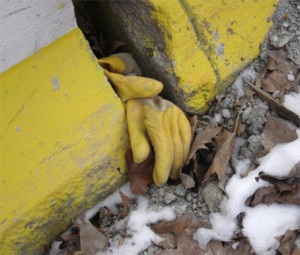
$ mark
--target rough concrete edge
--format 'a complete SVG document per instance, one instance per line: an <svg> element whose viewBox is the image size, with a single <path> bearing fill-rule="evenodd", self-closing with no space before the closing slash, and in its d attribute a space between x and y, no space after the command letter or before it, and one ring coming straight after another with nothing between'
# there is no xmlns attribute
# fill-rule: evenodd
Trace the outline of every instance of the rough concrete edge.
<svg viewBox="0 0 300 255"><path fill-rule="evenodd" d="M79 184L78 180L74 182L70 180L69 186L73 186L71 192L64 193L64 190L68 190L65 185L61 185L53 194L59 193L63 194L57 197L64 198L54 202L57 206L58 203L61 207L53 206L53 198L48 196L45 203L45 200L41 201L33 210L37 211L50 210L50 214L45 216L42 212L39 218L32 219L30 211L16 222L12 229L8 228L3 232L0 240L1 246L1 254L9 254L5 247L10 247L10 251L16 252L13 254L44 254L49 246L47 246L57 235L59 233L66 229L73 220L89 208L106 197L108 195L116 190L116 187L119 187L127 181L126 176L118 173L119 177L117 180L115 175L110 175L104 183L108 184L100 188L98 195L93 194L96 189L97 179L103 179L103 168L107 171L115 171L114 163L106 159L105 163L97 165L90 169L85 169L83 172L87 174L83 177L81 188L85 189L84 193L79 196L86 199L76 201L73 196L79 188L78 183ZM25 228L30 228L30 232L34 235L30 236L24 243L22 240ZM14 240L10 239L11 235L6 233L13 231L14 231ZM57 216L58 209L62 212L59 218ZM96 180L92 183L88 181L92 178ZM51 228L54 224L57 228ZM87 199L90 197L94 197L94 199ZM94 188L89 187L92 184ZM78 178L78 175L73 178ZM114 182L112 185L109 183ZM112 170L106 170L110 168ZM74 186L74 183L78 184Z"/></svg>
<svg viewBox="0 0 300 255"><path fill-rule="evenodd" d="M99 30L104 32L108 36L116 38L125 42L127 47L143 70L143 76L159 80L164 84L164 89L162 93L162 96L172 101L187 111L191 110L185 105L180 103L177 98L186 97L181 88L177 86L178 80L173 70L171 61L165 51L164 35L162 34L158 24L154 19L151 19L151 12L154 8L146 1L140 1L139 4L143 4L146 8L139 8L139 13L133 9L130 9L128 13L120 12L119 9L127 10L128 1L136 3L134 0L129 0L127 1L104 1L82 2L74 2L75 8L81 8L84 14L91 13L94 19L92 21L97 25ZM140 38L141 44L138 44L129 38L126 33L135 33L137 31L130 31L128 25L127 32L123 32L121 28L124 22L139 22L141 16L144 18L143 23L147 23L149 30L148 35L155 35L155 37L151 36L152 40L149 40L150 36L147 38ZM106 24L110 17L114 17L114 20L110 19L110 24ZM145 47L145 51L143 47L146 43L153 47ZM174 83L176 86L175 95L170 91L174 92ZM140 15L141 9L144 13ZM101 8L101 13L99 16L99 11ZM116 28L114 30L110 29L112 27ZM158 40L160 44L155 44ZM155 59L152 57L156 55Z"/></svg>

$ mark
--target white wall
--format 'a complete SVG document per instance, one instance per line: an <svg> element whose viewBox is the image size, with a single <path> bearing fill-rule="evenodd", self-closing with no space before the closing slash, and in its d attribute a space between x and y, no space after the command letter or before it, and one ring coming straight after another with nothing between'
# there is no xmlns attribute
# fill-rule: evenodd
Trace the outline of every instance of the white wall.
<svg viewBox="0 0 300 255"><path fill-rule="evenodd" d="M76 23L73 4L71 0L0 0L0 54L1 58L0 65L0 73L6 70L15 64L21 61L63 35L77 26Z"/></svg>

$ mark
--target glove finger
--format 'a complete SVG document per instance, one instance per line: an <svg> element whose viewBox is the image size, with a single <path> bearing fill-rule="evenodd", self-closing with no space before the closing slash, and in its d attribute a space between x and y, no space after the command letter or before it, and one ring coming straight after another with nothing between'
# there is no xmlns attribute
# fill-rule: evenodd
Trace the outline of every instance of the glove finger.
<svg viewBox="0 0 300 255"><path fill-rule="evenodd" d="M154 148L155 156L155 163L153 175L154 183L159 187L165 184L168 180L174 157L174 150L171 137L170 131L168 127L168 117L164 112L155 110L146 105L144 108L145 110L145 123L148 134L151 142Z"/></svg>
<svg viewBox="0 0 300 255"><path fill-rule="evenodd" d="M127 53L118 53L111 55L111 56L99 59L98 62L102 68L107 70L110 72L127 75L128 74L134 74L138 76L141 76L141 70L131 54Z"/></svg>
<svg viewBox="0 0 300 255"><path fill-rule="evenodd" d="M130 99L137 98L146 98L155 96L161 92L163 88L162 83L156 80L148 78L135 76L126 76L115 73L111 73L104 69L105 76L106 75L112 84L116 87L117 93L123 102L124 102Z"/></svg>
<svg viewBox="0 0 300 255"><path fill-rule="evenodd" d="M179 128L180 122L179 124L178 117L178 111L180 111L181 110L174 105L173 107L169 108L167 112L168 116L171 135L174 149L174 159L170 174L170 178L174 180L178 179L180 174L180 170L183 165L184 157L184 151L180 133Z"/></svg>
<svg viewBox="0 0 300 255"><path fill-rule="evenodd" d="M122 59L116 56L112 55L111 56L99 59L98 62L103 69L108 70L108 71L113 73L124 74L126 69L125 63L124 63Z"/></svg>
<svg viewBox="0 0 300 255"><path fill-rule="evenodd" d="M183 165L185 165L189 155L191 142L192 135L191 134L191 127L189 122L185 114L178 108L179 109L178 114L178 120L179 132L181 139L183 151Z"/></svg>
<svg viewBox="0 0 300 255"><path fill-rule="evenodd" d="M127 53L119 53L111 55L114 56L118 57L122 60L125 65L125 69L122 74L126 74L124 75L130 74L134 74L138 76L141 76L142 74L141 70L134 58L133 58L131 54Z"/></svg>
<svg viewBox="0 0 300 255"><path fill-rule="evenodd" d="M138 99L132 99L128 100L126 105L127 119L128 130L130 138L131 148L133 152L133 158L135 163L140 163L144 161L148 156L150 152L150 147L147 136L146 129L144 122L144 115L143 106Z"/></svg>

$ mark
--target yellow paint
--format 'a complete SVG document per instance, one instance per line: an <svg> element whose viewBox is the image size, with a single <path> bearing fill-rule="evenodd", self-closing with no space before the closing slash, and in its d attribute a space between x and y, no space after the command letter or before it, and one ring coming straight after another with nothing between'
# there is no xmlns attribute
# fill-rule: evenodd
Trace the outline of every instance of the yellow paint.
<svg viewBox="0 0 300 255"><path fill-rule="evenodd" d="M188 96L191 92L196 99L198 105L190 106L197 108L203 108L205 105L207 93L211 93L213 86L216 82L216 78L208 60L204 53L199 48L197 42L197 38L194 32L192 25L185 12L182 8L179 1L167 1L153 0L150 2L154 5L154 10L152 13L153 17L158 20L158 23L165 35L166 51L170 59L173 63L173 68L179 80L179 86ZM206 84L204 90L202 90L204 82ZM200 89L202 93L194 93Z"/></svg>
<svg viewBox="0 0 300 255"><path fill-rule="evenodd" d="M206 105L207 101L211 99L231 81L236 73L242 69L254 59L259 54L259 47L272 23L268 21L274 10L277 0L256 1L252 0L243 1L237 0L215 1L183 0L170 1L152 0L149 2L153 5L152 18L157 21L164 34L164 38L166 43L166 51L170 60L174 63L173 68L174 73L179 80L178 89L183 91L183 100L189 109L196 112L202 112Z"/></svg>
<svg viewBox="0 0 300 255"><path fill-rule="evenodd" d="M1 89L1 165L0 180L1 184L0 203L1 218L0 223L1 236L0 247L0 254L41 254L43 246L62 230L79 213L91 206L99 199L116 189L124 180L117 170L125 171L124 153L128 145L124 107L112 89L104 75L81 32L76 28L48 46L7 71L0 75Z"/></svg>

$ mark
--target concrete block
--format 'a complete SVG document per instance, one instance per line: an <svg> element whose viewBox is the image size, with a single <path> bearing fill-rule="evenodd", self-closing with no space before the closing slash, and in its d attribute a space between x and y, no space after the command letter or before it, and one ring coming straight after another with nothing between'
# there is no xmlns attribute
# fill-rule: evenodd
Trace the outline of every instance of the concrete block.
<svg viewBox="0 0 300 255"><path fill-rule="evenodd" d="M115 190L126 180L120 172L126 171L124 155L128 145L128 141L124 107L104 75L80 30L76 28L0 75L1 91L1 165L0 178L1 182L0 203L1 218L0 223L0 254L43 254L44 247L78 215Z"/></svg>
<svg viewBox="0 0 300 255"><path fill-rule="evenodd" d="M259 47L272 24L270 18L278 1L272 0L258 1L254 0L244 1L236 0L216 1L178 0L164 1L158 0L140 1L129 0L125 1L85 1L83 6L101 30L117 39L125 41L144 70L144 75L158 79L165 84L164 96L172 100L188 112L202 113L208 108L207 103L214 98L216 94L223 90L233 81L237 74L258 56Z"/></svg>

